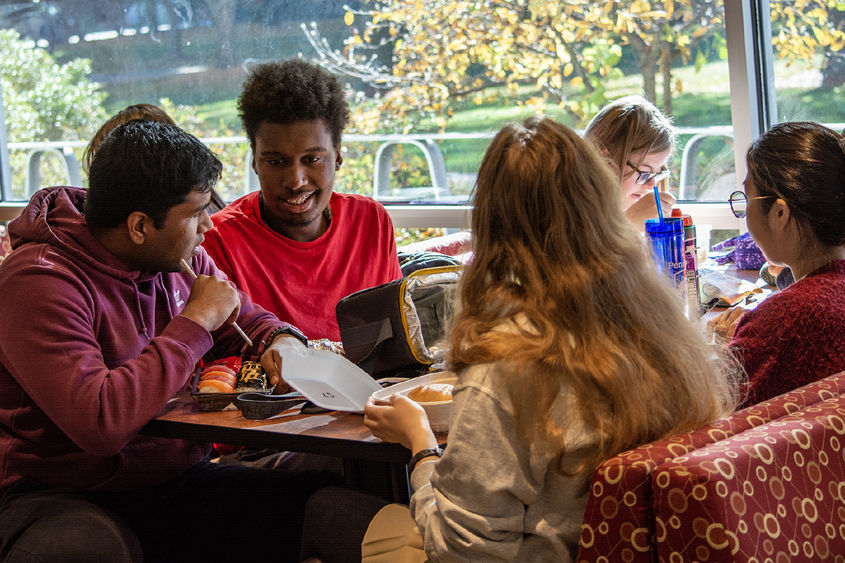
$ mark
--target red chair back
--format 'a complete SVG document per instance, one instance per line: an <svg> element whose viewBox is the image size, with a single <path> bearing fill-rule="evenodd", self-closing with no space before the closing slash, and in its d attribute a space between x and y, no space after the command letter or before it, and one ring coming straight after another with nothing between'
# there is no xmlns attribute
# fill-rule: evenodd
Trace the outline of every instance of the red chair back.
<svg viewBox="0 0 845 563"><path fill-rule="evenodd" d="M577 561L592 562L604 557L610 561L649 562L654 559L655 518L653 508L652 473L659 465L698 449L764 424L845 392L845 372L826 378L737 412L694 431L657 441L622 453L602 463L593 475L583 521Z"/></svg>

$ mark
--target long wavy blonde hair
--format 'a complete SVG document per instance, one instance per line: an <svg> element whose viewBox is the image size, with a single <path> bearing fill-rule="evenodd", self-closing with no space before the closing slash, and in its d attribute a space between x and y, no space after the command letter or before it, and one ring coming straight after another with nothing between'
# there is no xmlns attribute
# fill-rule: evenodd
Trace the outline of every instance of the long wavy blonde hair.
<svg viewBox="0 0 845 563"><path fill-rule="evenodd" d="M498 133L483 158L475 188L472 227L474 258L465 270L459 291L459 304L449 338L449 367L459 373L470 365L494 363L508 375L508 389L514 400L519 428L530 439L543 439L560 454L558 469L566 474L592 470L603 460L629 448L674 433L698 427L732 410L736 403L735 388L711 359L712 351L697 328L684 317L680 297L657 272L642 239L624 215L618 182L597 149L570 129L548 118L535 118L507 126ZM581 418L598 433L598 445L574 466L563 466L565 421L552 419L552 406L564 383L578 399ZM509 322L518 333L496 329Z"/></svg>

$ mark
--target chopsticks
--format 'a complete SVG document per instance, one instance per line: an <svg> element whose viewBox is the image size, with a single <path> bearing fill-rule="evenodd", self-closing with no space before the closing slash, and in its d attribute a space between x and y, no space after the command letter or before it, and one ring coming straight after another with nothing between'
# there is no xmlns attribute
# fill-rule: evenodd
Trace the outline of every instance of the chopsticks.
<svg viewBox="0 0 845 563"><path fill-rule="evenodd" d="M253 343L246 333L245 333L234 320L231 324L232 326L240 335L246 342L250 347ZM185 259L181 259L180 262L182 266L191 276L195 281L197 278L197 276L193 270L190 265Z"/></svg>

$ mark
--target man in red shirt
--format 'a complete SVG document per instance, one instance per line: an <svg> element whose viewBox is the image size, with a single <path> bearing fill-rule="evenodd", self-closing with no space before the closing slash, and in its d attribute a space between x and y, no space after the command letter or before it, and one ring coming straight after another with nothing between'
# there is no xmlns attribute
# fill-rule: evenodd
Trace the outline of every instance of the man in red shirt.
<svg viewBox="0 0 845 563"><path fill-rule="evenodd" d="M401 278L392 222L381 204L365 196L333 193L335 175L342 163L341 134L350 114L339 80L318 66L299 60L258 64L247 77L238 101L239 113L253 152L252 166L260 181L260 189L236 200L212 217L215 227L207 233L204 246L219 268L258 304L301 329L309 339L341 340L334 310L338 301L353 292Z"/></svg>

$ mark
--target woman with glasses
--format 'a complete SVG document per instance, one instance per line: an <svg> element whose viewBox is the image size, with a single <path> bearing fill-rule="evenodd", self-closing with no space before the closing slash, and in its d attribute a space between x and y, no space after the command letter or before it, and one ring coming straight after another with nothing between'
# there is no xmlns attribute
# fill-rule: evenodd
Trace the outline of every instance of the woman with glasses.
<svg viewBox="0 0 845 563"><path fill-rule="evenodd" d="M752 311L727 310L712 325L718 335L732 336L729 346L742 364L748 376L749 388L745 404L750 405L845 369L845 183L845 140L842 135L816 123L796 122L777 125L753 143L747 154L747 175L743 191L735 191L728 201L736 217L745 218L749 232L770 263L789 266L796 281L764 301Z"/></svg>
<svg viewBox="0 0 845 563"><path fill-rule="evenodd" d="M669 176L667 164L675 146L675 133L671 121L656 107L641 96L626 96L608 104L593 118L586 128L584 136L596 144L617 173L621 184L626 215L640 230L644 230L644 220L659 216L653 195L653 186ZM663 214L668 217L676 200L669 192L661 192L660 197Z"/></svg>

